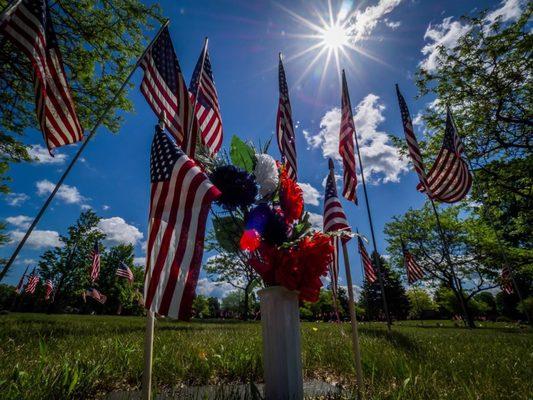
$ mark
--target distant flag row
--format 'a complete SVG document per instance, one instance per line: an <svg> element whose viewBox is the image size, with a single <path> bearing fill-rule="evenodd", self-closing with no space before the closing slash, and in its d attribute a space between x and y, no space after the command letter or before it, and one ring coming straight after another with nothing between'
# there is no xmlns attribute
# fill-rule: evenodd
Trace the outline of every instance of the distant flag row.
<svg viewBox="0 0 533 400"><path fill-rule="evenodd" d="M401 244L404 261L404 265L406 269L408 283L413 284L424 277L425 274L423 270L416 261L405 245L402 240Z"/></svg>

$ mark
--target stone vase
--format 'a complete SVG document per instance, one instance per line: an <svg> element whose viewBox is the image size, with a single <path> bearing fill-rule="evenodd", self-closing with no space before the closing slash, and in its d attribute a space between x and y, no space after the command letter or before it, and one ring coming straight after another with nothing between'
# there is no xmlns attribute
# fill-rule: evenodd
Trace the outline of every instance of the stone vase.
<svg viewBox="0 0 533 400"><path fill-rule="evenodd" d="M291 291L281 286L266 287L259 291L263 345L263 360L265 387L265 400L303 400L303 387L299 309L298 292Z"/></svg>

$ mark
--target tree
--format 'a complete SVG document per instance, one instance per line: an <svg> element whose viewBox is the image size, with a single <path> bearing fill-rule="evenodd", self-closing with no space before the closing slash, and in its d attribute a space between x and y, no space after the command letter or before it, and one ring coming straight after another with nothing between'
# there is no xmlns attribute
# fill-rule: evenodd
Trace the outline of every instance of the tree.
<svg viewBox="0 0 533 400"><path fill-rule="evenodd" d="M478 317L494 320L497 316L496 303L495 298L493 294L489 292L482 292L477 294L473 298L473 302L474 314Z"/></svg>
<svg viewBox="0 0 533 400"><path fill-rule="evenodd" d="M409 308L409 303L405 294L405 290L400 282L398 273L391 270L388 262L383 257L373 254L373 259L379 260L389 312L392 318L399 319L406 319ZM365 280L362 293L362 304L366 312L366 316L370 319L377 319L381 320L385 319L385 312L383 308L383 302L380 285L378 280L372 283Z"/></svg>
<svg viewBox="0 0 533 400"><path fill-rule="evenodd" d="M205 318L209 316L210 309L209 306L209 302L207 297L202 295L196 295L193 301L192 308L195 317L200 318Z"/></svg>
<svg viewBox="0 0 533 400"><path fill-rule="evenodd" d="M218 318L220 314L220 302L218 298L214 297L209 297L208 300L209 316L212 318Z"/></svg>
<svg viewBox="0 0 533 400"><path fill-rule="evenodd" d="M533 146L532 137L533 117L531 98L533 78L530 72L533 66L531 58L532 37L529 23L533 9L531 1L516 22L504 24L499 20L492 24L487 21L484 13L477 17L463 17L463 23L470 28L459 38L456 46L450 49L441 46L436 62L436 69L429 71L423 67L418 71L417 82L421 95L433 94L438 98L438 102L432 104L422 116L428 131L441 132L437 135L428 136L424 146L427 154L436 155L441 143L445 118L444 108L447 104L452 108L455 120L465 144L466 153L476 171L481 171L490 176L494 184L504 187L518 195L532 198L531 189L525 190L519 184L520 178L528 175L528 170L516 171L516 180L506 180L498 166L498 162L530 157ZM474 185L481 184L475 176Z"/></svg>
<svg viewBox="0 0 533 400"><path fill-rule="evenodd" d="M412 319L423 319L426 314L437 310L438 309L437 305L426 290L415 287L411 287L406 293L409 303L409 312L408 316Z"/></svg>
<svg viewBox="0 0 533 400"><path fill-rule="evenodd" d="M103 111L128 74L134 61L140 56L151 34L146 34L147 30L152 28L155 22L162 19L157 5L148 6L137 0L87 0L83 1L60 1L50 2L51 14L67 74L82 127L89 129ZM28 59L7 40L1 40L0 51L0 130L0 192L7 191L5 175L11 162L30 161L26 145L19 139L27 127L38 127L35 114L34 91L32 81L32 70ZM122 119L120 110L130 111L132 107L126 93L122 93L106 114L102 124L114 132L118 131ZM8 4L8 0L0 0L0 9L4 10Z"/></svg>
<svg viewBox="0 0 533 400"><path fill-rule="evenodd" d="M243 254L237 249L231 252L222 248L214 238L211 232L206 245L206 250L215 250L219 253L214 257L210 258L204 267L209 278L214 281L227 283L236 289L243 292L242 315L244 320L248 320L250 307L250 299L253 289L259 286L261 281L259 276L251 266L246 261Z"/></svg>

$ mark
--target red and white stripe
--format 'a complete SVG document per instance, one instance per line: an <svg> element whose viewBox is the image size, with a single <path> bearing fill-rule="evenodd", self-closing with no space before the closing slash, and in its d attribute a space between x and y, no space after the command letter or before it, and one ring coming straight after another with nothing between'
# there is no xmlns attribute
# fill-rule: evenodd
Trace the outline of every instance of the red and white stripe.
<svg viewBox="0 0 533 400"><path fill-rule="evenodd" d="M363 266L365 278L369 283L373 283L377 280L377 276L373 266L372 260L368 254L364 245L361 238L359 236L358 241L358 248L361 259Z"/></svg>
<svg viewBox="0 0 533 400"><path fill-rule="evenodd" d="M147 261L145 281L145 307L161 315L184 319L189 317L202 259L206 219L211 202L221 194L197 165L187 155L181 155L173 165L170 179L157 182L152 181L151 188L150 216L147 249ZM152 155L158 145L156 136L167 134L157 131L152 146ZM176 147L170 151L180 151ZM152 170L155 162L152 161Z"/></svg>
<svg viewBox="0 0 533 400"><path fill-rule="evenodd" d="M168 28L164 28L159 37L147 52L141 63L144 74L141 85L141 91L157 117L164 120L166 127L172 135L177 143L190 157L194 158L199 127L194 114L187 87L180 69L170 37ZM175 69L168 72L170 76L164 77L160 72L153 56L153 51L160 51L175 62ZM177 91L174 92L164 78L177 82ZM191 130L189 135L190 126Z"/></svg>
<svg viewBox="0 0 533 400"><path fill-rule="evenodd" d="M0 23L0 31L28 56L33 66L33 80L34 84L37 118L47 146L50 152L57 147L78 142L83 139L83 131L76 113L74 104L64 69L59 48L57 44L48 7L48 2L44 0L23 0L7 12Z"/></svg>
<svg viewBox="0 0 533 400"><path fill-rule="evenodd" d="M209 54L205 45L204 49L198 61L193 79L190 86L191 102L195 103L195 94L198 93L198 98L196 102L196 115L200 129L203 145L207 147L212 155L216 154L221 149L223 138L223 132L222 121L217 91L215 86Z"/></svg>
<svg viewBox="0 0 533 400"><path fill-rule="evenodd" d="M405 100L399 89L398 85L396 85L397 96L398 98L401 114L405 137L407 142L409 154L413 164L413 166L419 178L420 185L424 187L428 186L424 165L418 143L413 128L411 117Z"/></svg>
<svg viewBox="0 0 533 400"><path fill-rule="evenodd" d="M514 291L512 280L512 275L510 268L506 266L502 269L501 274L501 285L502 291L508 295L513 293Z"/></svg>
<svg viewBox="0 0 533 400"><path fill-rule="evenodd" d="M343 196L348 200L353 201L356 205L358 201L356 192L357 182L354 139L356 134L348 88L344 70L342 71L342 111L339 142L339 153L342 158L344 173L343 171L344 177Z"/></svg>
<svg viewBox="0 0 533 400"><path fill-rule="evenodd" d="M280 54L278 75L279 81L279 100L276 125L276 133L278 144L282 159L287 171L288 176L295 181L297 180L297 160L294 128L293 124L291 107L287 82L282 60Z"/></svg>
<svg viewBox="0 0 533 400"><path fill-rule="evenodd" d="M33 294L40 279L39 275L35 274L35 272L29 276L27 284L25 290L25 292L29 294Z"/></svg>
<svg viewBox="0 0 533 400"><path fill-rule="evenodd" d="M336 299L338 290L339 264L339 258L340 250L342 245L341 243L341 239L338 235L331 238L334 250L333 257L332 261L329 266L329 270L330 274L332 291Z"/></svg>
<svg viewBox="0 0 533 400"><path fill-rule="evenodd" d="M44 286L45 288L45 300L48 300L50 297L54 288L54 287L53 283L51 279L46 279L45 282Z"/></svg>
<svg viewBox="0 0 533 400"><path fill-rule="evenodd" d="M91 253L91 261L92 259L90 276L91 282L95 282L98 279L100 271L100 255L99 251L98 244L96 241L93 249Z"/></svg>
<svg viewBox="0 0 533 400"><path fill-rule="evenodd" d="M422 268L418 264L412 255L409 251L405 250L404 253L404 262L406 269L408 281L409 284L412 284L419 280L423 278L425 274Z"/></svg>
<svg viewBox="0 0 533 400"><path fill-rule="evenodd" d="M96 289L94 288L90 288L83 293L83 298L90 297L102 304L104 304L107 300L107 296L103 294Z"/></svg>

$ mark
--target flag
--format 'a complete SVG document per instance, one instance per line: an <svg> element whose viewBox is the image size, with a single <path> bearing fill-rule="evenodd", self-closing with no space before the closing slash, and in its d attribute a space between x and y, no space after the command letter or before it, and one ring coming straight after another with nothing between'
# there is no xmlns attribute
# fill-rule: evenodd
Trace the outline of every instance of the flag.
<svg viewBox="0 0 533 400"><path fill-rule="evenodd" d="M20 294L22 291L24 284L24 282L29 265L28 265L25 270L19 281L17 286L15 290L17 294Z"/></svg>
<svg viewBox="0 0 533 400"><path fill-rule="evenodd" d="M223 137L223 132L221 116L217 93L214 81L210 59L206 43L202 52L198 60L190 82L189 91L192 97L191 101L194 105L194 97L198 94L195 108L196 116L200 128L203 146L204 144L214 156L221 148Z"/></svg>
<svg viewBox="0 0 533 400"><path fill-rule="evenodd" d="M99 242L95 241L93 249L91 252L91 258L92 260L90 278L93 283L94 282L98 279L100 271L100 256L98 243Z"/></svg>
<svg viewBox="0 0 533 400"><path fill-rule="evenodd" d="M351 232L346 216L337 194L335 177L330 173L327 178L325 193L323 224L323 232L329 232L342 231ZM336 296L337 291L339 270L339 257L341 242L341 240L349 240L350 236L345 236L341 239L340 237L333 237L331 238L334 249L334 257L329 267L332 284L333 292Z"/></svg>
<svg viewBox="0 0 533 400"><path fill-rule="evenodd" d="M512 281L512 277L510 267L506 266L502 269L501 274L501 287L503 292L509 295L513 293L514 291Z"/></svg>
<svg viewBox="0 0 533 400"><path fill-rule="evenodd" d="M412 122L408 108L404 98L399 89L398 85L396 85L396 90L400 109L404 131L408 147L408 151L414 167L420 181L419 186L426 187L428 186L427 179L421 153L418 144L413 128Z"/></svg>
<svg viewBox="0 0 533 400"><path fill-rule="evenodd" d="M372 261L367 252L362 239L358 236L358 248L363 266L365 278L370 284L376 281L377 277L376 273L373 266Z"/></svg>
<svg viewBox="0 0 533 400"><path fill-rule="evenodd" d="M287 173L290 178L296 181L297 179L297 163L295 137L293 124L291 107L289 97L289 92L282 60L280 54L279 63L279 102L277 115L276 128L278 146L281 154L282 160L287 170Z"/></svg>
<svg viewBox="0 0 533 400"><path fill-rule="evenodd" d="M36 274L35 269L34 269L28 278L27 284L25 290L26 293L33 294L40 279L39 275Z"/></svg>
<svg viewBox="0 0 533 400"><path fill-rule="evenodd" d="M472 177L468 168L468 164L462 157L464 148L460 138L457 133L449 108L448 107L447 112L446 127L442 146L436 159L434 164L430 170L427 177L429 193L431 198L448 203L452 203L462 200L468 193L472 184ZM416 188L422 192L426 192L426 188L420 184Z"/></svg>
<svg viewBox="0 0 533 400"><path fill-rule="evenodd" d="M145 307L161 315L184 319L189 317L202 259L206 219L212 201L221 195L220 191L213 185L202 171L170 138L161 128L157 125L151 149L150 173L151 177L151 188L145 283Z"/></svg>
<svg viewBox="0 0 533 400"><path fill-rule="evenodd" d="M347 200L352 201L356 204L358 203L356 191L357 182L355 154L354 139L356 134L348 88L344 71L343 69L342 78L342 113L340 129L339 148L339 153L342 157L344 173L344 180L343 195Z"/></svg>
<svg viewBox="0 0 533 400"><path fill-rule="evenodd" d="M116 276L122 277L127 279L131 284L134 280L134 276L133 273L129 267L123 262L121 262L118 267L116 271Z"/></svg>
<svg viewBox="0 0 533 400"><path fill-rule="evenodd" d="M52 293L54 287L53 283L51 279L46 279L44 286L45 288L45 300L48 300L50 297Z"/></svg>
<svg viewBox="0 0 533 400"><path fill-rule="evenodd" d="M93 288L88 288L83 294L84 301L86 301L86 297L90 297L102 304L104 304L107 300L107 296L99 292L97 289Z"/></svg>
<svg viewBox="0 0 533 400"><path fill-rule="evenodd" d="M169 30L165 26L160 35L147 52L140 63L144 73L141 85L141 91L157 117L163 120L167 128L174 138L176 142L185 152L190 157L194 157L198 130L198 124L194 114L188 91L170 36ZM189 129L192 125L192 129L189 135Z"/></svg>
<svg viewBox="0 0 533 400"><path fill-rule="evenodd" d="M411 253L407 249L402 240L402 248L405 266L407 274L408 282L410 284L412 284L424 277L424 272L415 260Z"/></svg>
<svg viewBox="0 0 533 400"><path fill-rule="evenodd" d="M32 65L32 78L34 87L37 119L47 147L51 154L54 148L69 144L75 143L83 139L83 130L78 119L63 65L60 51L54 30L47 0L23 0L8 11L2 18L0 22L0 32L23 52L27 55Z"/></svg>

